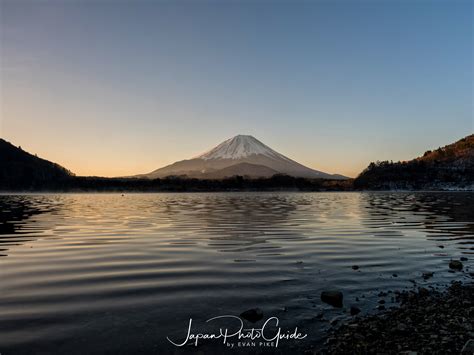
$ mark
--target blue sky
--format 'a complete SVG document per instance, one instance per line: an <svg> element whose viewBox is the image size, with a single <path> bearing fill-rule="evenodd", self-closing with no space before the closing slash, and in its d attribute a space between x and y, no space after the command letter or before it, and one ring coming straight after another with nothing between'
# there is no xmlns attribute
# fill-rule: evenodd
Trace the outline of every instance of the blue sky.
<svg viewBox="0 0 474 355"><path fill-rule="evenodd" d="M148 172L169 163L191 157L237 134L251 134L276 150L314 169L354 176L373 160L408 160L429 149L450 143L473 132L473 6L471 1L386 0L374 1L150 1L0 0L1 136L30 151L67 167L78 174L114 176Z"/></svg>

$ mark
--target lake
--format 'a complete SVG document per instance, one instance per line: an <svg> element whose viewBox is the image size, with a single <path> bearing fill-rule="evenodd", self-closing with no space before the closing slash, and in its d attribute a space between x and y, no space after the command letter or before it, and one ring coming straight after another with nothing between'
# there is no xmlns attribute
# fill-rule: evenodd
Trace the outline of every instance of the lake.
<svg viewBox="0 0 474 355"><path fill-rule="evenodd" d="M123 194L44 194L0 195L0 351L1 355L20 354L112 354L223 353L234 343L233 352L286 352L321 345L331 320L347 317L349 305L357 305L365 313L375 313L379 293L412 288L416 285L439 288L454 280L469 280L474 258L474 193L393 192L331 193L283 193ZM247 348L234 337L226 346L221 339L199 341L198 345L174 346L185 340L191 317L193 332L211 333L220 327L239 328L234 317L256 306L263 311L264 319L254 324L245 321L245 327L261 328L266 318L277 317L280 325L269 322L267 334L273 334L278 327L289 332L295 329L307 335L304 339L281 339L277 348L260 344ZM341 290L344 295L344 308L335 308L320 301L320 292L329 289ZM467 256L462 273L448 269L449 260ZM434 272L433 278L423 279L422 272ZM228 316L207 322L208 318ZM389 293L386 306L392 305Z"/></svg>

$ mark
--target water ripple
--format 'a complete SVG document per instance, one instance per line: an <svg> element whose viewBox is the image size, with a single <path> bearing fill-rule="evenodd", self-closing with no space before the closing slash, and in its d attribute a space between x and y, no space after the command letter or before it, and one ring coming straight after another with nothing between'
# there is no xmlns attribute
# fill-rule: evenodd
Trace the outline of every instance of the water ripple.
<svg viewBox="0 0 474 355"><path fill-rule="evenodd" d="M414 281L431 286L467 275L448 271L447 264L451 258L468 257L465 269L470 269L474 252L474 193L216 193L205 194L88 194L0 195L0 351L7 353L92 354L109 353L166 353L175 351L166 340L166 336L180 336L189 317L203 320L222 314L237 314L257 305L268 315L277 315L287 328L298 326L311 334L307 341L318 340L326 325L313 319L320 310L330 315L336 312L318 299L321 290L334 287L343 290L347 306L360 297L359 304L366 312L375 304L377 291L409 287ZM435 276L428 281L421 278L422 271L435 271ZM222 352L212 348L207 352ZM359 270L351 269L357 263Z"/></svg>

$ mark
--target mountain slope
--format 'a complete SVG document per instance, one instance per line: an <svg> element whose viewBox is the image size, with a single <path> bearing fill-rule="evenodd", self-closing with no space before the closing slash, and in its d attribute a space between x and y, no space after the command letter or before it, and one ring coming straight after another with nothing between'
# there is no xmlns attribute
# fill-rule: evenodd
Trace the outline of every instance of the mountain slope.
<svg viewBox="0 0 474 355"><path fill-rule="evenodd" d="M422 156L406 162L399 162L395 163L386 161L382 162L372 163L353 181L356 188L373 189L474 189L474 135L470 135L454 143L432 151L428 151Z"/></svg>
<svg viewBox="0 0 474 355"><path fill-rule="evenodd" d="M275 170L262 165L257 165L244 162L221 169L216 171L203 174L202 178L209 179L221 179L225 178L239 175L240 176L251 178L264 177L268 178L279 173Z"/></svg>
<svg viewBox="0 0 474 355"><path fill-rule="evenodd" d="M244 135L239 135L223 142L214 148L192 159L180 161L159 169L147 174L136 176L154 179L174 175L180 176L185 175L189 177L201 177L204 175L211 176L222 176L225 172L218 173L219 170L235 166L232 171L236 175L258 177L268 177L268 171L261 167L265 167L278 173L298 177L314 178L337 179L345 179L340 175L333 175L315 170L307 167L294 161L275 151L252 136ZM239 165L245 163L248 165Z"/></svg>
<svg viewBox="0 0 474 355"><path fill-rule="evenodd" d="M33 188L52 182L56 182L70 178L73 174L68 170L57 164L37 157L24 151L20 148L15 147L10 143L0 138L0 189L4 190L22 188L26 189Z"/></svg>

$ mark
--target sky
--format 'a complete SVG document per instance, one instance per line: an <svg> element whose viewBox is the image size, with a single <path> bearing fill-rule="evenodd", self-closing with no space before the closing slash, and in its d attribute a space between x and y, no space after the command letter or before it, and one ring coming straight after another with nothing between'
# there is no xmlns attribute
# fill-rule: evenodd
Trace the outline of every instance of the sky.
<svg viewBox="0 0 474 355"><path fill-rule="evenodd" d="M220 1L82 0L0 0L0 136L23 149L64 166L79 175L120 176L146 173L176 161L190 158L237 134L250 134L284 155L317 170L354 177L373 160L409 160L430 149L449 144L473 132L473 3L469 0L348 0L316 1L224 0Z"/></svg>

